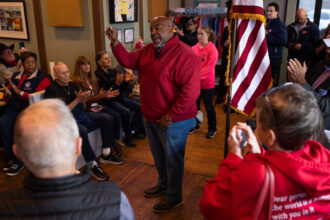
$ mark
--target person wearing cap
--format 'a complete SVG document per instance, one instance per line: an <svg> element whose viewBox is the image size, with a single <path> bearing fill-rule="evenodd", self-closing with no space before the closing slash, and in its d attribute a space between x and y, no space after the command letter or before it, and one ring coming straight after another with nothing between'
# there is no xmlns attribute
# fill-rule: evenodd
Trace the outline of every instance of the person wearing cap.
<svg viewBox="0 0 330 220"><path fill-rule="evenodd" d="M14 53L13 51L14 49L14 44L10 45L9 47L6 45L2 43L0 43L0 82L1 84L4 83L10 79L14 72L17 72L21 70L21 61L19 55Z"/></svg>
<svg viewBox="0 0 330 220"><path fill-rule="evenodd" d="M180 40L188 45L192 47L193 46L198 42L197 33L197 27L196 20L194 19L189 19L186 24L186 28L187 32L185 33L180 29L179 28L175 28L175 29L177 32Z"/></svg>

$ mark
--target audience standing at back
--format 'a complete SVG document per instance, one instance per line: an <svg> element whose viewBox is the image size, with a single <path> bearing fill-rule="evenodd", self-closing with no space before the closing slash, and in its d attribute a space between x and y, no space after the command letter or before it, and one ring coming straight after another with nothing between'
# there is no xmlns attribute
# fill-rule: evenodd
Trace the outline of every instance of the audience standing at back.
<svg viewBox="0 0 330 220"><path fill-rule="evenodd" d="M266 10L267 23L266 30L266 36L268 51L269 56L273 81L273 85L274 87L278 86L279 79L281 67L283 50L283 46L287 46L287 30L285 24L280 20L279 15L279 5L273 1L272 3L268 4Z"/></svg>
<svg viewBox="0 0 330 220"><path fill-rule="evenodd" d="M320 36L319 30L316 24L310 21L307 17L307 10L302 8L297 10L296 14L296 18L295 22L291 24L287 27L288 33L288 60L291 59L297 58L301 63L306 62L307 66L310 66L312 59L313 53L314 55L313 46L314 42L318 40Z"/></svg>

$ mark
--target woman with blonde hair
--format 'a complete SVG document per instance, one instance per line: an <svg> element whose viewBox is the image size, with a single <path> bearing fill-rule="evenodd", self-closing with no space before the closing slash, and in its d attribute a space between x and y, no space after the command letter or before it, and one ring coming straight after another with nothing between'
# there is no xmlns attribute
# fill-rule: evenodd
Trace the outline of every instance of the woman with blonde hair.
<svg viewBox="0 0 330 220"><path fill-rule="evenodd" d="M76 61L75 66L73 77L73 81L77 83L78 87L82 90L90 90L91 94L88 98L86 102L86 108L87 114L94 122L96 126L101 128L102 144L102 155L100 161L102 163L121 164L125 162L120 158L115 155L112 150L115 149L115 139L120 139L120 123L115 123L115 119L112 115L112 110L108 107L102 106L102 99L111 98L118 95L118 91L111 91L113 90L105 91L98 88L98 84L97 79L94 74L91 70L91 64L89 60L84 56L79 56Z"/></svg>

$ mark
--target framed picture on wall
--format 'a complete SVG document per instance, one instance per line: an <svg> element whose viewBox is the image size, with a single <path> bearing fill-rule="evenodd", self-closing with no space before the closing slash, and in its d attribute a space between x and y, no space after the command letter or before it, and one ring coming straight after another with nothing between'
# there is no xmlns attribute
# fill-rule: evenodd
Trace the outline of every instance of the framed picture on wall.
<svg viewBox="0 0 330 220"><path fill-rule="evenodd" d="M128 29L125 29L124 31L124 35L125 41L123 42L127 43L131 43L134 42L134 29L132 28Z"/></svg>
<svg viewBox="0 0 330 220"><path fill-rule="evenodd" d="M134 22L138 21L138 5L137 0L109 0L110 23L119 23Z"/></svg>
<svg viewBox="0 0 330 220"><path fill-rule="evenodd" d="M116 30L118 31L118 39L121 43L122 41L122 30L120 29Z"/></svg>
<svg viewBox="0 0 330 220"><path fill-rule="evenodd" d="M27 23L25 3L24 1L1 1L0 4L0 38L15 39L29 40L28 23Z"/></svg>

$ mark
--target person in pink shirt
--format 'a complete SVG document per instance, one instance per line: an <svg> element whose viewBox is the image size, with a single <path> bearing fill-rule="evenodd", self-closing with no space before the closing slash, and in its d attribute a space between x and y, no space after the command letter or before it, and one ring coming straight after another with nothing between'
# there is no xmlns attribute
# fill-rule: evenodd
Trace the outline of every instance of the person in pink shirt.
<svg viewBox="0 0 330 220"><path fill-rule="evenodd" d="M194 46L192 48L195 54L200 58L201 78L201 92L199 97L197 101L197 107L200 111L200 103L201 99L203 100L207 114L208 122L208 132L206 136L208 138L214 138L217 130L216 125L216 115L215 110L212 104L215 87L215 67L218 57L218 52L214 44L216 36L209 26L203 25L198 28L198 43ZM190 131L191 134L200 130L198 123L197 126Z"/></svg>

